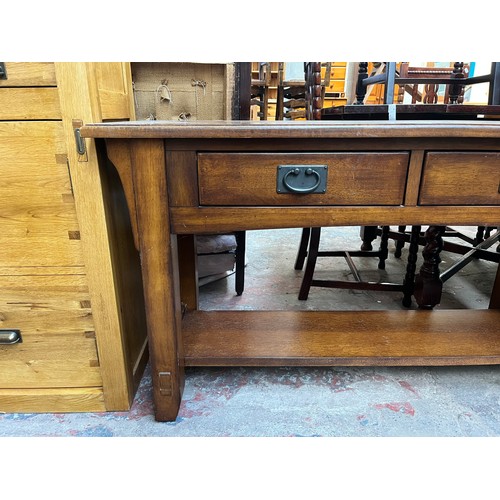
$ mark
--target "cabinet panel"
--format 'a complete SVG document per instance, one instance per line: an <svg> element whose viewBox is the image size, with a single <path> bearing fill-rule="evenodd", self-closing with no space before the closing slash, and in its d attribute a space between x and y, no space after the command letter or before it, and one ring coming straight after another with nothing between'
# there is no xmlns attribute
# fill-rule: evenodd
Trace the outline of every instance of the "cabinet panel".
<svg viewBox="0 0 500 500"><path fill-rule="evenodd" d="M135 115L131 84L130 65L116 62L114 63L94 63L96 84L97 83L99 103L103 120L133 119Z"/></svg>
<svg viewBox="0 0 500 500"><path fill-rule="evenodd" d="M0 87L6 87L23 86L27 87L50 86L56 86L55 67L54 62L4 62L7 75L6 79L0 80Z"/></svg>

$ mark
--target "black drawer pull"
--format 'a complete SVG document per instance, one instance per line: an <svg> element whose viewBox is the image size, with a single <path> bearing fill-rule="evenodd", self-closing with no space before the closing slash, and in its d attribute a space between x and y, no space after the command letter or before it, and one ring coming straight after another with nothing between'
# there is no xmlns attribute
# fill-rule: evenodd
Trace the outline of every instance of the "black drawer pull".
<svg viewBox="0 0 500 500"><path fill-rule="evenodd" d="M7 73L6 69L5 64L4 62L0 62L0 80L6 80L7 78Z"/></svg>
<svg viewBox="0 0 500 500"><path fill-rule="evenodd" d="M9 345L19 343L23 342L22 341L22 339L20 330L17 330L8 329L4 330L0 330L0 345Z"/></svg>
<svg viewBox="0 0 500 500"><path fill-rule="evenodd" d="M278 166L277 183L277 193L284 193L307 194L316 193L326 193L326 187L328 166L324 165L281 165Z"/></svg>

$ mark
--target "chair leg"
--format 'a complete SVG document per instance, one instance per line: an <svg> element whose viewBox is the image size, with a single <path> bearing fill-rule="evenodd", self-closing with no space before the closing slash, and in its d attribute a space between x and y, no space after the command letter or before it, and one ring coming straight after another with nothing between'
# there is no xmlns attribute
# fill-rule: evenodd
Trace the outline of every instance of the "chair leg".
<svg viewBox="0 0 500 500"><path fill-rule="evenodd" d="M371 251L373 248L372 243L377 237L378 226L362 226L360 229L360 236L363 242L361 246L361 251Z"/></svg>
<svg viewBox="0 0 500 500"><path fill-rule="evenodd" d="M306 267L302 281L298 297L299 300L307 300L313 277L315 267L318 255L320 238L321 228L317 227L318 228L311 228L310 233L309 251L308 251Z"/></svg>
<svg viewBox="0 0 500 500"><path fill-rule="evenodd" d="M404 244L405 244L404 240L397 240L396 243L395 256L396 258L400 258L402 254L402 249L404 248ZM406 229L406 226L398 226L398 230L400 233L404 233Z"/></svg>
<svg viewBox="0 0 500 500"><path fill-rule="evenodd" d="M390 226L383 226L382 230L381 241L379 251L379 259L378 268L384 271L385 267L385 262L388 256L388 242Z"/></svg>
<svg viewBox="0 0 500 500"><path fill-rule="evenodd" d="M436 305L440 303L443 284L440 274L439 267L441 260L440 254L443 247L443 241L442 236L445 231L445 226L429 226L425 233L425 238L426 244L423 249L422 254L424 261L416 277L415 282L414 297L420 309L433 309Z"/></svg>
<svg viewBox="0 0 500 500"><path fill-rule="evenodd" d="M473 246L476 246L483 242L485 237L485 226L478 226L477 229L476 235L473 244ZM487 237L490 235L486 236Z"/></svg>
<svg viewBox="0 0 500 500"><path fill-rule="evenodd" d="M411 235L406 273L403 283L403 298L402 302L405 307L410 307L412 302L411 298L413 294L415 285L416 263L417 263L421 226L412 226Z"/></svg>
<svg viewBox="0 0 500 500"><path fill-rule="evenodd" d="M493 231L500 231L500 227L494 228L496 227L489 226L485 228L484 239L489 239ZM500 254L500 243L499 243L496 248L496 252L499 252Z"/></svg>
<svg viewBox="0 0 500 500"><path fill-rule="evenodd" d="M235 254L235 289L238 296L242 295L244 290L245 264L246 236L246 231L236 231L235 234L236 242L237 246Z"/></svg>
<svg viewBox="0 0 500 500"><path fill-rule="evenodd" d="M307 255L307 251L311 232L311 228L303 228L301 238L297 255L294 267L295 270L302 270L304 265L305 259Z"/></svg>

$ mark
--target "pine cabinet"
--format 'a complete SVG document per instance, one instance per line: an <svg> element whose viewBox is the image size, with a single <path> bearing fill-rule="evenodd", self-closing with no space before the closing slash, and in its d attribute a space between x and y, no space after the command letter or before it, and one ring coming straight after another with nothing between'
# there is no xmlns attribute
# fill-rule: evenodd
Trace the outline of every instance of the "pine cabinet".
<svg viewBox="0 0 500 500"><path fill-rule="evenodd" d="M83 123L111 119L126 120L135 118L129 65L120 63L13 63L5 62L5 78L0 79L0 247L0 330L19 330L21 342L0 345L0 412L55 412L125 410L129 408L147 360L146 337L138 256L129 235L130 222L125 214L120 220L108 216L108 197L118 206L121 202L115 179L109 176L103 183L93 142L87 139L85 155L77 154L74 131Z"/></svg>

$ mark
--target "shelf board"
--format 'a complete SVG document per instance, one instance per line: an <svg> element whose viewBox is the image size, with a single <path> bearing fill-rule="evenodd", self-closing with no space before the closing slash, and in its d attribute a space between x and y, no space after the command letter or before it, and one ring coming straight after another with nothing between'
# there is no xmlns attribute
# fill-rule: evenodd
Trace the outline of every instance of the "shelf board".
<svg viewBox="0 0 500 500"><path fill-rule="evenodd" d="M196 311L187 313L182 323L182 330L186 366L430 366L500 364L500 310L404 310L399 311Z"/></svg>

